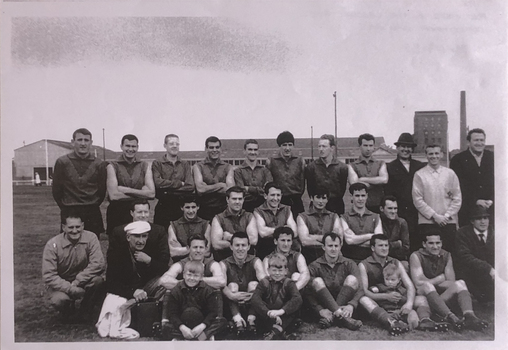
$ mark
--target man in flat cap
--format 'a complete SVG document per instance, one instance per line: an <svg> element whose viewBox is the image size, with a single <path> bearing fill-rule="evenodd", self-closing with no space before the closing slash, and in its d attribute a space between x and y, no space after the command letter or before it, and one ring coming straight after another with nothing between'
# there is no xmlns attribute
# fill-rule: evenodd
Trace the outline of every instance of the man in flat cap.
<svg viewBox="0 0 508 350"><path fill-rule="evenodd" d="M402 133L395 145L397 149L397 158L391 162L387 164L388 177L388 182L385 187L385 195L393 195L397 200L399 217L405 219L408 225L411 253L421 247L421 240L417 234L418 224L418 212L413 203L412 192L414 173L426 165L423 162L413 159L411 155L416 145L410 133Z"/></svg>
<svg viewBox="0 0 508 350"><path fill-rule="evenodd" d="M466 283L470 292L481 302L494 301L494 295L495 263L494 254L495 250L494 241L494 231L490 223L490 215L487 209L481 206L476 206L471 213L470 224L462 227L457 231L456 252L454 259L455 267L457 274L457 278L463 279Z"/></svg>
<svg viewBox="0 0 508 350"><path fill-rule="evenodd" d="M281 204L290 206L294 217L297 217L299 213L304 212L304 208L302 198L305 188L305 163L302 157L298 157L292 154L295 143L294 135L288 131L284 131L277 136L277 141L280 151L278 155L269 159L266 166L270 171L274 181L282 190L282 197Z"/></svg>
<svg viewBox="0 0 508 350"><path fill-rule="evenodd" d="M133 298L137 301L142 301L149 297L160 298L164 294L165 289L159 285L159 278L167 269L168 261L162 262L155 252L147 244L151 225L145 221L134 221L124 227L126 240L118 242L115 246L108 249L107 260L106 281L108 293L114 294L127 299Z"/></svg>

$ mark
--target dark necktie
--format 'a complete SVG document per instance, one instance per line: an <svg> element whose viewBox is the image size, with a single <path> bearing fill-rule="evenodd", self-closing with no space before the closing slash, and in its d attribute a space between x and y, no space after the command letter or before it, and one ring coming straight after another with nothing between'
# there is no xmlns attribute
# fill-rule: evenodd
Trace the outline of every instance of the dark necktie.
<svg viewBox="0 0 508 350"><path fill-rule="evenodd" d="M485 243L485 234L481 233L477 236L479 236L481 245L485 245L486 241Z"/></svg>

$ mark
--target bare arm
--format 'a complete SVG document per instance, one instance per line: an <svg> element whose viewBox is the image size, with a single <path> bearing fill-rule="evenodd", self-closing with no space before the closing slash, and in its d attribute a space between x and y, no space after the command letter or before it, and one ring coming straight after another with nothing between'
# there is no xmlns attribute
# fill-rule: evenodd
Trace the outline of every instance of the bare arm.
<svg viewBox="0 0 508 350"><path fill-rule="evenodd" d="M348 181L350 185L355 183L359 181L359 177L358 176L352 167L352 166L348 164L347 166L348 168Z"/></svg>
<svg viewBox="0 0 508 350"><path fill-rule="evenodd" d="M362 243L369 242L371 238L373 235L373 233L369 233L360 235L356 235L348 226L347 222L342 218L340 218L343 229L345 242L350 245L361 245Z"/></svg>
<svg viewBox="0 0 508 350"><path fill-rule="evenodd" d="M295 221L291 212L290 212L289 216L287 220L286 225L290 227L293 231L295 235L293 238L295 238L297 235L297 225Z"/></svg>
<svg viewBox="0 0 508 350"><path fill-rule="evenodd" d="M254 246L257 245L258 239L258 231L256 223L256 220L254 216L252 216L246 229L247 236L248 234L250 244Z"/></svg>
<svg viewBox="0 0 508 350"><path fill-rule="evenodd" d="M423 283L427 282L433 285L437 285L445 281L445 275L443 274L439 275L432 279L428 279L424 274L420 261L414 252L410 257L410 265L411 277L416 287L420 287Z"/></svg>
<svg viewBox="0 0 508 350"><path fill-rule="evenodd" d="M267 273L265 271L263 264L259 258L255 258L257 259L254 265L254 266L256 273L256 277L258 281L260 281L264 278L267 277Z"/></svg>
<svg viewBox="0 0 508 350"><path fill-rule="evenodd" d="M199 194L212 193L218 192L225 191L225 190L227 186L225 183L219 183L208 185L203 181L203 179L201 171L198 165L196 163L193 167L193 173L196 190Z"/></svg>
<svg viewBox="0 0 508 350"><path fill-rule="evenodd" d="M455 281L455 274L453 266L452 257L450 253L450 255L447 264L445 268L444 274L446 279L446 281Z"/></svg>
<svg viewBox="0 0 508 350"><path fill-rule="evenodd" d="M226 279L222 269L219 263L215 262L213 262L210 268L210 270L212 273L212 277L203 277L203 281L207 284L213 288L222 288L226 286Z"/></svg>
<svg viewBox="0 0 508 350"><path fill-rule="evenodd" d="M232 166L230 166L226 177L226 186L227 186L224 192L231 187L235 186L234 171L234 167Z"/></svg>
<svg viewBox="0 0 508 350"><path fill-rule="evenodd" d="M173 229L172 225L170 225L168 229L168 243L170 251L171 256L185 256L189 254L189 249L186 245L186 247L182 247L181 243L177 240L176 235Z"/></svg>
<svg viewBox="0 0 508 350"><path fill-rule="evenodd" d="M274 232L275 228L273 228L266 226L265 220L256 212L254 212L254 216L255 218L259 236L263 238L272 236Z"/></svg>
<svg viewBox="0 0 508 350"><path fill-rule="evenodd" d="M116 172L113 166L114 165L108 164L107 169L107 192L110 200L130 199L132 197L125 194L119 189L118 182L116 175Z"/></svg>
<svg viewBox="0 0 508 350"><path fill-rule="evenodd" d="M182 265L179 263L175 263L170 267L168 271L163 274L160 279L160 284L169 290L173 289L179 281L178 279L177 281L177 277L182 271Z"/></svg>
<svg viewBox="0 0 508 350"><path fill-rule="evenodd" d="M221 226L217 217L214 217L212 221L211 230L211 243L213 248L219 250L226 249L231 247L230 241L226 239L225 234Z"/></svg>
<svg viewBox="0 0 508 350"><path fill-rule="evenodd" d="M398 268L401 278L402 282L405 287L407 291L407 299L406 303L401 307L412 311L416 292L415 288L410 278L406 272L404 267L399 260L398 264Z"/></svg>
<svg viewBox="0 0 508 350"><path fill-rule="evenodd" d="M357 180L360 182L367 183L373 185L377 185L386 184L388 181L388 174L387 170L386 165L387 164L383 163L379 171L379 175L374 177L361 177Z"/></svg>
<svg viewBox="0 0 508 350"><path fill-rule="evenodd" d="M296 282L295 282L298 289L298 290L302 290L307 284L310 279L310 273L305 259L303 255L299 254L297 261L297 268L300 274L300 276Z"/></svg>

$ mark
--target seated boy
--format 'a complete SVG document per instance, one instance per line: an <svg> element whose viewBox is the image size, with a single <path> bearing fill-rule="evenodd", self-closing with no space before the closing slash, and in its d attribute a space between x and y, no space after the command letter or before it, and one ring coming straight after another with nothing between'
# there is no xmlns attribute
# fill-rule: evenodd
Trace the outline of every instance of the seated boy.
<svg viewBox="0 0 508 350"><path fill-rule="evenodd" d="M226 321L224 317L219 317L220 303L218 295L213 288L203 282L204 267L203 263L196 261L190 261L185 264L183 275L183 281L180 281L171 291L168 297L167 310L167 315L169 315L169 323L163 323L162 335L165 340L173 339L174 340L214 340L214 334L223 330L226 326Z"/></svg>
<svg viewBox="0 0 508 350"><path fill-rule="evenodd" d="M286 328L293 323L296 314L302 303L302 299L294 281L286 277L287 273L287 258L278 252L270 257L268 264L268 272L269 276L260 281L252 297L251 302L257 318L256 323L260 331L266 330L268 331L264 336L264 340L282 340L291 338L285 334Z"/></svg>
<svg viewBox="0 0 508 350"><path fill-rule="evenodd" d="M400 311L407 301L407 290L404 286L401 279L399 270L397 265L393 263L389 263L383 268L384 283L380 283L369 288L370 291L374 293L385 293L396 292L400 294L401 298L397 300L391 300L387 299L383 300L378 300L378 306L387 311L390 315L388 320L390 324L390 330L394 327L398 327L405 330L409 326L410 330L417 327L420 322L415 310L411 310L410 312L405 314Z"/></svg>

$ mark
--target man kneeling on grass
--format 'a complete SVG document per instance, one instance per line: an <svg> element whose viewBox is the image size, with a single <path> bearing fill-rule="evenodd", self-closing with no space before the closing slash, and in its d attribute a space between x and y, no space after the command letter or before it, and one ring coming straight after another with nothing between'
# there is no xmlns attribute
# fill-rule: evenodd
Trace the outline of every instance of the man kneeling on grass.
<svg viewBox="0 0 508 350"><path fill-rule="evenodd" d="M183 274L183 281L181 281L174 287L169 295L167 307L169 318L169 327L164 328L164 339L183 340L214 340L214 334L223 330L226 326L226 322L225 318L219 316L221 304L219 296L212 287L203 282L204 266L200 261L190 261L185 264Z"/></svg>
<svg viewBox="0 0 508 350"><path fill-rule="evenodd" d="M480 331L486 328L489 325L484 321L477 318L473 310L471 297L464 280L455 280L455 274L451 254L442 249L442 241L439 230L429 230L423 239L423 247L411 254L410 261L410 267L412 279L417 289L417 295L425 295L432 310L436 314L452 325L454 331L460 331L464 328ZM456 302L465 319L460 319L455 313L451 311L448 305L451 302Z"/></svg>
<svg viewBox="0 0 508 350"><path fill-rule="evenodd" d="M92 232L84 230L84 224L80 216L74 212L66 212L65 222L62 226L62 233L50 239L45 246L43 254L42 271L44 281L48 289L52 306L59 311L64 323L71 323L83 321L91 321L93 317L93 307L100 302L105 295L103 278L101 276L105 268L104 259L97 236ZM75 311L75 301L82 299L79 310Z"/></svg>
<svg viewBox="0 0 508 350"><path fill-rule="evenodd" d="M358 267L354 261L344 257L341 252L342 244L342 237L332 232L323 235L323 242L324 255L313 262L309 265L309 269L312 281L305 293L306 298L312 310L319 315L319 326L322 328L328 328L334 325L352 330L357 330L362 326L362 322L352 318L353 311L358 306L358 301L363 294L362 288L360 286L360 276Z"/></svg>
<svg viewBox="0 0 508 350"><path fill-rule="evenodd" d="M259 330L269 330L264 336L264 340L290 340L295 339L295 335L288 335L285 331L294 321L296 314L302 303L302 298L298 290L294 281L287 277L287 258L278 252L270 257L268 271L269 276L261 280L255 290L251 300L252 306L257 317L256 323Z"/></svg>
<svg viewBox="0 0 508 350"><path fill-rule="evenodd" d="M415 297L415 288L406 272L402 263L396 259L389 256L389 238L383 234L375 234L370 241L372 255L358 264L365 296L360 299L361 304L371 316L393 335L397 336L414 328L426 331L448 331L447 324L437 324L430 319L431 312L424 296ZM416 312L412 309L414 304Z"/></svg>

